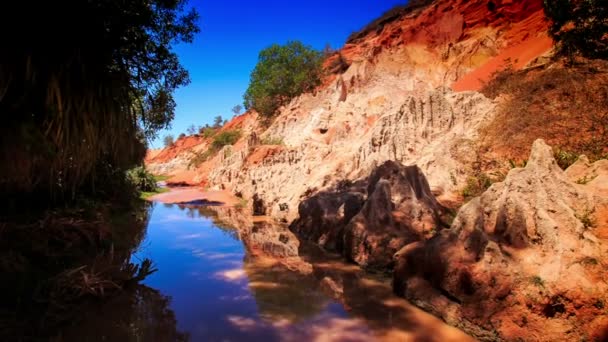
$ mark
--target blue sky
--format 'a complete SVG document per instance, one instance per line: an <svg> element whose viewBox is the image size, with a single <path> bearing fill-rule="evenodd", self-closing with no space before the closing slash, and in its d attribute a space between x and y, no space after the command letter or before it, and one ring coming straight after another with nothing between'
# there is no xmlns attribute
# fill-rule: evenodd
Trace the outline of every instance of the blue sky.
<svg viewBox="0 0 608 342"><path fill-rule="evenodd" d="M335 48L341 47L350 33L361 28L387 10L398 4L404 4L407 0L318 0L296 1L258 0L245 1L229 0L212 1L200 0L191 0L189 4L199 11L201 32L197 35L193 44L176 46L175 50L178 54L183 65L189 70L192 83L186 87L176 90L175 99L177 104L176 113L171 129L160 132L159 137L152 143L152 147L160 148L164 135L171 134L176 137L192 124L199 126L212 122L214 116L221 115L225 118L232 117L231 108L237 104L242 104L242 96L247 87L250 73L255 66L259 52L266 47L274 43L282 44L290 40L299 40L320 50L328 43Z"/></svg>

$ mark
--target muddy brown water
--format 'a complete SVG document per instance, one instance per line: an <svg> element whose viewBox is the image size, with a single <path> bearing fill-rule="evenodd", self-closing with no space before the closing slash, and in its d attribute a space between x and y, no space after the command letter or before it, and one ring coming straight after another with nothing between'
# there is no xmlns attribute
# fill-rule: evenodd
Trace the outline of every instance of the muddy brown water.
<svg viewBox="0 0 608 342"><path fill-rule="evenodd" d="M146 278L142 285L107 302L92 307L82 314L80 322L64 331L61 340L70 341L375 341L460 341L471 340L465 334L393 295L387 278L366 274L354 265L343 262L339 257L320 252L312 246L302 248L296 266L290 267L272 258L249 256L239 236L238 230L215 224L213 219L196 210L177 205L156 203L153 207L145 238L132 258L134 262L149 258L153 261L158 271ZM299 270L297 264L309 266L306 272Z"/></svg>

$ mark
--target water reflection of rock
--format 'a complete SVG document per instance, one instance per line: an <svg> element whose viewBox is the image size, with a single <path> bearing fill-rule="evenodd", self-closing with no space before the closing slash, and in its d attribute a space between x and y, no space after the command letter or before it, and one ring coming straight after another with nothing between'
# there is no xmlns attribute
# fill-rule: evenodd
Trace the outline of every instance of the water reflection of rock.
<svg viewBox="0 0 608 342"><path fill-rule="evenodd" d="M458 330L449 326L394 295L388 279L380 274L376 277L365 272L355 265L344 263L339 255L328 254L315 245L300 241L285 226L248 215L237 208L215 207L205 209L213 213L216 222L223 222L224 226L238 227L238 234L247 249L244 268L250 283L249 287L256 300L260 314L267 323L273 325L283 340L313 340L322 336L332 336L331 340L364 340L375 339L391 341L466 341L471 339ZM335 315L323 316L332 299L341 303L352 318L347 319Z"/></svg>
<svg viewBox="0 0 608 342"><path fill-rule="evenodd" d="M79 324L67 329L63 335L65 341L78 341L86 337L85 341L168 341L187 341L189 336L176 330L177 323L174 312L170 308L170 299L154 289L141 285L119 295L101 306L89 309Z"/></svg>
<svg viewBox="0 0 608 342"><path fill-rule="evenodd" d="M309 319L322 312L330 302L330 298L321 291L318 281L303 270L290 270L282 263L275 259L264 257L246 257L244 268L249 280L249 287L256 301L260 315L265 321L273 323L277 322L292 323Z"/></svg>

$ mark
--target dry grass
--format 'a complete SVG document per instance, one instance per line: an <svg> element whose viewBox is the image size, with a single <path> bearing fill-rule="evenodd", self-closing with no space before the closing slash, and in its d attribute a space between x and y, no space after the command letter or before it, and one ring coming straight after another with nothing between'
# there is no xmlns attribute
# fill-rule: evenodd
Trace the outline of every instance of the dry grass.
<svg viewBox="0 0 608 342"><path fill-rule="evenodd" d="M434 2L434 0L411 0L403 5L398 5L383 13L383 15L373 21L360 30L352 33L347 39L346 43L355 43L369 34L373 32L380 33L384 27L384 26L400 18L417 10L425 8Z"/></svg>
<svg viewBox="0 0 608 342"><path fill-rule="evenodd" d="M585 154L592 159L603 158L608 152L608 63L601 61L589 61L570 67L558 62L541 68L518 72L508 69L497 74L481 91L490 98L501 96L499 109L495 119L483 130L484 136L483 143L494 154L493 158L520 160L526 159L534 139L542 138L563 154Z"/></svg>

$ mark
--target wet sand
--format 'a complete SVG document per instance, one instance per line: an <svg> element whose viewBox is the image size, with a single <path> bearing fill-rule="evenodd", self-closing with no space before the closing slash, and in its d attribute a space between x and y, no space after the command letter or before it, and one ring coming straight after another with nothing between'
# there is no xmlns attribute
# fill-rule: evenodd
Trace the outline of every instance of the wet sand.
<svg viewBox="0 0 608 342"><path fill-rule="evenodd" d="M148 199L151 201L157 201L163 203L182 203L200 200L205 200L211 202L219 202L226 206L233 206L239 203L239 199L231 194L230 192L221 190L207 191L197 187L175 187L170 189L170 191L152 196Z"/></svg>

